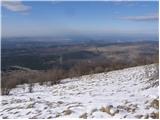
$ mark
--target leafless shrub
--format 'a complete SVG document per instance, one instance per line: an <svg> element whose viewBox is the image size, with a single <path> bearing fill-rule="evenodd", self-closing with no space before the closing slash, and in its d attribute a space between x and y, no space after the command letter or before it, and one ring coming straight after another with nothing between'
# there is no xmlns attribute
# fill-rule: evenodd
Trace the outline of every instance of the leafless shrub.
<svg viewBox="0 0 160 120"><path fill-rule="evenodd" d="M2 75L1 84L1 94L4 95L8 95L9 94L11 89L16 87L16 86L18 83L17 79L12 75L9 74L11 73L7 73L7 74L4 75L6 76Z"/></svg>
<svg viewBox="0 0 160 120"><path fill-rule="evenodd" d="M29 92L32 93L33 91L33 85L35 84L31 83L29 85Z"/></svg>
<svg viewBox="0 0 160 120"><path fill-rule="evenodd" d="M97 66L94 71L95 71L95 73L105 72L104 71L104 70L101 66Z"/></svg>
<svg viewBox="0 0 160 120"><path fill-rule="evenodd" d="M34 84L32 83L40 82L42 84L45 82L50 81L51 83L51 85L56 84L57 84L61 81L59 80L62 79L66 77L64 73L65 73L64 71L59 69L60 70L56 69L55 70L41 71L40 72L36 71L28 71L30 72L22 71L15 71L4 73L2 74L1 87L1 91L2 95L8 95L11 89L16 87L16 85L27 83L29 84L29 92L32 92L33 90L33 86Z"/></svg>
<svg viewBox="0 0 160 120"><path fill-rule="evenodd" d="M143 56L141 58L140 54L138 57L133 60L132 61L132 62L114 59L112 61L108 61L104 59L97 60L91 61L86 60L82 61L79 62L72 67L68 70L64 70L63 68L56 68L44 71L32 71L34 70L28 71L22 71L18 70L10 72L2 73L1 88L2 95L4 95L9 94L10 90L15 87L17 86L15 85L27 83L30 84L29 91L32 91L33 83L38 83L41 85L50 81L51 85L60 83L60 80L68 77L72 78L73 77L78 77L84 75L97 73L102 72L106 72L114 70L121 69L134 66L149 64L154 63L158 63L158 56L147 57ZM152 78L157 78L158 80L159 74L159 70L158 66L156 67L157 71ZM146 73L147 75L147 70ZM159 83L154 83L157 84Z"/></svg>

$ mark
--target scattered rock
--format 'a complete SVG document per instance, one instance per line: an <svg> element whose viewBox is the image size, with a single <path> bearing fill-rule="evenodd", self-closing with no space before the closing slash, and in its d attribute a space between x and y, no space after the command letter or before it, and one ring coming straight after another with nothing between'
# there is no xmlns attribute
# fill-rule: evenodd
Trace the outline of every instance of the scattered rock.
<svg viewBox="0 0 160 120"><path fill-rule="evenodd" d="M148 119L149 117L149 115L147 114L145 115L144 115L143 119Z"/></svg>
<svg viewBox="0 0 160 120"><path fill-rule="evenodd" d="M26 107L29 108L33 108L34 106L33 102L32 104L30 104Z"/></svg>
<svg viewBox="0 0 160 120"><path fill-rule="evenodd" d="M30 98L30 101L34 101L34 99L32 98Z"/></svg>
<svg viewBox="0 0 160 120"><path fill-rule="evenodd" d="M36 112L40 114L42 111L40 110L36 110Z"/></svg>
<svg viewBox="0 0 160 120"><path fill-rule="evenodd" d="M96 108L92 110L91 113L98 111L98 108L97 110Z"/></svg>
<svg viewBox="0 0 160 120"><path fill-rule="evenodd" d="M48 102L45 104L49 107L52 107L53 105L53 103L49 102Z"/></svg>
<svg viewBox="0 0 160 120"><path fill-rule="evenodd" d="M126 107L127 112L131 112L133 110L129 107Z"/></svg>
<svg viewBox="0 0 160 120"><path fill-rule="evenodd" d="M91 116L94 112L98 111L98 109L96 108L94 109L92 109L90 113Z"/></svg>
<svg viewBox="0 0 160 120"><path fill-rule="evenodd" d="M146 104L150 101L147 100L147 102L146 100L144 104Z"/></svg>
<svg viewBox="0 0 160 120"><path fill-rule="evenodd" d="M37 99L41 99L42 98L38 96Z"/></svg>
<svg viewBox="0 0 160 120"><path fill-rule="evenodd" d="M56 102L59 104L63 104L65 102L61 101Z"/></svg>
<svg viewBox="0 0 160 120"><path fill-rule="evenodd" d="M68 109L69 110L65 110L63 111L64 115L69 115L73 112L72 111Z"/></svg>
<svg viewBox="0 0 160 120"><path fill-rule="evenodd" d="M55 117L60 117L62 115L59 113L57 113Z"/></svg>
<svg viewBox="0 0 160 120"><path fill-rule="evenodd" d="M135 113L136 109L134 108L130 111L133 113Z"/></svg>
<svg viewBox="0 0 160 120"><path fill-rule="evenodd" d="M46 119L50 119L54 117L50 116Z"/></svg>
<svg viewBox="0 0 160 120"><path fill-rule="evenodd" d="M20 113L17 111L15 112L13 113L15 114Z"/></svg>
<svg viewBox="0 0 160 120"><path fill-rule="evenodd" d="M151 108L148 106L146 106L145 109L147 109L147 110Z"/></svg>
<svg viewBox="0 0 160 120"><path fill-rule="evenodd" d="M28 115L32 112L30 110L26 115Z"/></svg>
<svg viewBox="0 0 160 120"><path fill-rule="evenodd" d="M152 112L150 115L151 118L155 119L159 119L159 112L154 113L156 112Z"/></svg>
<svg viewBox="0 0 160 120"><path fill-rule="evenodd" d="M8 117L6 115L5 117L1 117L4 119L8 119Z"/></svg>
<svg viewBox="0 0 160 120"><path fill-rule="evenodd" d="M87 113L83 113L83 114L78 117L80 118L87 119Z"/></svg>
<svg viewBox="0 0 160 120"><path fill-rule="evenodd" d="M130 97L134 97L136 95L132 94L131 93Z"/></svg>
<svg viewBox="0 0 160 120"><path fill-rule="evenodd" d="M144 116L142 115L136 115L135 117L139 119L140 119Z"/></svg>
<svg viewBox="0 0 160 120"><path fill-rule="evenodd" d="M40 114L38 114L34 116L29 119L37 119Z"/></svg>
<svg viewBox="0 0 160 120"><path fill-rule="evenodd" d="M134 108L133 110L131 107L119 105L119 106L116 107L119 109L124 110L128 112L134 112Z"/></svg>
<svg viewBox="0 0 160 120"><path fill-rule="evenodd" d="M124 100L123 103L125 104L130 103L126 100Z"/></svg>
<svg viewBox="0 0 160 120"><path fill-rule="evenodd" d="M139 105L136 104L132 105L134 108L138 108L138 106Z"/></svg>
<svg viewBox="0 0 160 120"><path fill-rule="evenodd" d="M110 109L110 113L113 117L116 113L119 113L119 110L115 109L116 108L112 108Z"/></svg>
<svg viewBox="0 0 160 120"><path fill-rule="evenodd" d="M128 116L126 115L122 118L126 118Z"/></svg>
<svg viewBox="0 0 160 120"><path fill-rule="evenodd" d="M159 109L159 100L155 99L151 102L150 106L156 109Z"/></svg>
<svg viewBox="0 0 160 120"><path fill-rule="evenodd" d="M18 99L14 101L17 103L21 103L23 101L19 99Z"/></svg>
<svg viewBox="0 0 160 120"><path fill-rule="evenodd" d="M7 103L2 103L2 105L5 105L9 103Z"/></svg>
<svg viewBox="0 0 160 120"><path fill-rule="evenodd" d="M159 119L159 112L156 112L155 115L156 115L156 119Z"/></svg>
<svg viewBox="0 0 160 120"><path fill-rule="evenodd" d="M112 116L114 116L117 112L118 114L119 110L115 108L114 109L112 105L109 105L105 107L101 107L100 110L101 112L105 112L111 115Z"/></svg>
<svg viewBox="0 0 160 120"><path fill-rule="evenodd" d="M107 110L107 112L109 111L104 108L106 107L101 107L99 110L102 112L106 112Z"/></svg>
<svg viewBox="0 0 160 120"><path fill-rule="evenodd" d="M124 106L120 105L118 105L117 108L120 109L124 109Z"/></svg>

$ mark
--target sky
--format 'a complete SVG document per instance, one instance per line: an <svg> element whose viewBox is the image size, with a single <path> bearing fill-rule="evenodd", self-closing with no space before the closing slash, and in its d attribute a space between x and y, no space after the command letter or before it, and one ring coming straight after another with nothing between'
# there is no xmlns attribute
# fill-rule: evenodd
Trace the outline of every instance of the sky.
<svg viewBox="0 0 160 120"><path fill-rule="evenodd" d="M52 36L56 37L77 35L81 36L86 35L94 36L117 35L153 35L153 36L158 34L158 23L159 19L158 14L158 1L147 2L147 1L143 2L129 1L131 2L115 1L117 2L111 1L100 1L102 2L94 1L90 2L84 1L78 1L80 2L72 1L68 2L62 1L19 1L3 1L1 10L2 14L2 37L21 37L44 36Z"/></svg>

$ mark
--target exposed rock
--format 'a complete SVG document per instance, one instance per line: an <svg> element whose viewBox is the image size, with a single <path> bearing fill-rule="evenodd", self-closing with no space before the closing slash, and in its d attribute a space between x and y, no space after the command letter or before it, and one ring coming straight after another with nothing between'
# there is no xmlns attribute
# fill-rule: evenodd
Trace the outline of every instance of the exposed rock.
<svg viewBox="0 0 160 120"><path fill-rule="evenodd" d="M38 96L37 98L40 99L42 98Z"/></svg>
<svg viewBox="0 0 160 120"><path fill-rule="evenodd" d="M130 110L132 111L130 112L135 113L136 109L137 108L134 108Z"/></svg>
<svg viewBox="0 0 160 120"><path fill-rule="evenodd" d="M73 112L72 111L68 109L69 110L65 110L63 111L64 115L69 115Z"/></svg>
<svg viewBox="0 0 160 120"><path fill-rule="evenodd" d="M59 113L57 113L55 117L60 117L62 115Z"/></svg>
<svg viewBox="0 0 160 120"><path fill-rule="evenodd" d="M159 109L159 100L155 99L151 102L150 106L156 109Z"/></svg>
<svg viewBox="0 0 160 120"><path fill-rule="evenodd" d="M116 107L120 110L124 110L128 112L134 113L135 112L137 107L131 104L129 105L131 106L125 106L119 105Z"/></svg>
<svg viewBox="0 0 160 120"><path fill-rule="evenodd" d="M142 115L136 115L135 117L139 119L140 119L144 116Z"/></svg>
<svg viewBox="0 0 160 120"><path fill-rule="evenodd" d="M83 113L83 114L78 117L81 118L87 119L87 113Z"/></svg>
<svg viewBox="0 0 160 120"><path fill-rule="evenodd" d="M156 112L152 112L150 115L151 118L155 119L159 119L159 112L154 113Z"/></svg>
<svg viewBox="0 0 160 120"><path fill-rule="evenodd" d="M143 119L148 119L149 117L149 115L147 114L145 115L144 115Z"/></svg>
<svg viewBox="0 0 160 120"><path fill-rule="evenodd" d="M117 112L118 114L119 110L115 108L111 105L109 105L105 107L101 107L100 110L100 111L105 112L111 115L112 116L114 116Z"/></svg>
<svg viewBox="0 0 160 120"><path fill-rule="evenodd" d="M124 104L128 104L129 102L126 100L123 101Z"/></svg>
<svg viewBox="0 0 160 120"><path fill-rule="evenodd" d="M6 115L5 117L1 117L4 119L8 119L8 117Z"/></svg>
<svg viewBox="0 0 160 120"><path fill-rule="evenodd" d="M2 103L2 105L7 105L9 103L5 102L7 103Z"/></svg>
<svg viewBox="0 0 160 120"><path fill-rule="evenodd" d="M106 108L102 107L99 109L101 112L105 112L105 109Z"/></svg>
<svg viewBox="0 0 160 120"><path fill-rule="evenodd" d="M120 111L115 108L111 108L110 111L110 113L113 117L116 113L120 113L118 112Z"/></svg>
<svg viewBox="0 0 160 120"><path fill-rule="evenodd" d="M26 107L29 108L33 108L34 106L33 102L32 104L30 104Z"/></svg>
<svg viewBox="0 0 160 120"><path fill-rule="evenodd" d="M147 109L147 110L151 108L148 106L146 106L145 109Z"/></svg>
<svg viewBox="0 0 160 120"><path fill-rule="evenodd" d="M91 113L98 111L98 108L97 110L96 108L92 110Z"/></svg>
<svg viewBox="0 0 160 120"><path fill-rule="evenodd" d="M122 118L126 118L128 116L126 115Z"/></svg>
<svg viewBox="0 0 160 120"><path fill-rule="evenodd" d="M90 115L94 114L93 113L98 111L98 109L96 108L91 110Z"/></svg>
<svg viewBox="0 0 160 120"><path fill-rule="evenodd" d="M26 112L26 115L30 114L31 112L30 110L27 114Z"/></svg>
<svg viewBox="0 0 160 120"><path fill-rule="evenodd" d="M46 119L50 119L54 117L50 116Z"/></svg>
<svg viewBox="0 0 160 120"><path fill-rule="evenodd" d="M146 104L150 101L146 100L148 101L145 101L145 105Z"/></svg>
<svg viewBox="0 0 160 120"><path fill-rule="evenodd" d="M59 104L63 104L65 102L61 101L56 102Z"/></svg>

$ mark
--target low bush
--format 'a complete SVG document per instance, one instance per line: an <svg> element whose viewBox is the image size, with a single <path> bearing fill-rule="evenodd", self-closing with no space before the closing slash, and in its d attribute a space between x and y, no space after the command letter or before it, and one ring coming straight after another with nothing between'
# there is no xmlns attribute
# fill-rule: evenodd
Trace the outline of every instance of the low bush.
<svg viewBox="0 0 160 120"><path fill-rule="evenodd" d="M27 83L29 84L29 92L32 92L33 90L33 83L38 83L41 85L50 81L51 85L57 84L60 83L60 80L66 78L78 77L84 75L98 73L103 72L107 72L113 70L121 69L134 66L149 64L158 62L158 58L156 56L152 58L153 59L146 57L143 58L139 57L135 58L134 62L130 62L118 60L107 61L105 60L99 61L101 60L93 61L82 61L76 64L71 68L69 70L65 70L61 68L57 68L44 71L34 71L36 70L24 71L19 70L8 72L2 73L1 86L1 91L2 95L8 95L11 89L16 87L16 85ZM156 77L159 76L158 73Z"/></svg>
<svg viewBox="0 0 160 120"><path fill-rule="evenodd" d="M18 71L7 72L2 74L1 85L1 94L4 95L8 95L11 89L16 87L16 85L27 83L29 84L29 92L31 92L34 90L32 89L34 84L32 83L40 83L42 85L47 82L50 81L51 85L57 84L60 83L60 79L66 78L64 70L58 69L51 69L53 70L41 71L22 71L18 70Z"/></svg>

